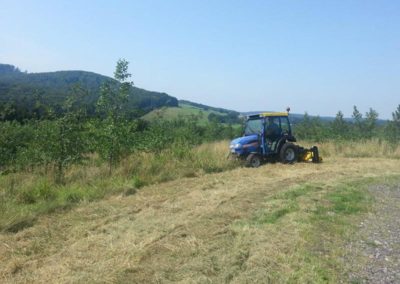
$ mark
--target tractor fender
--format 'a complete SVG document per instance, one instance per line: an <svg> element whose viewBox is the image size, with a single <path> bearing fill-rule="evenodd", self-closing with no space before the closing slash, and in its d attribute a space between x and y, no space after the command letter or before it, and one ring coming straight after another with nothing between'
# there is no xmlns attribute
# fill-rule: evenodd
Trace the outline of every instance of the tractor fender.
<svg viewBox="0 0 400 284"><path fill-rule="evenodd" d="M285 139L287 138L285 137L281 138L277 143L278 143L276 149L277 153L280 153L281 149L286 142L290 140Z"/></svg>
<svg viewBox="0 0 400 284"><path fill-rule="evenodd" d="M288 142L297 142L296 138L292 135L288 135L286 139Z"/></svg>

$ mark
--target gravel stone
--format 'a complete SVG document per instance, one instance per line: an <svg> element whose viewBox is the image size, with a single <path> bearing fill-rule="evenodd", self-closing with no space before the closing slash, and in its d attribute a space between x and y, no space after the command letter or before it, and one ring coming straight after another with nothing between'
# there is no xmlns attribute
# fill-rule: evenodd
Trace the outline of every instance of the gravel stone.
<svg viewBox="0 0 400 284"><path fill-rule="evenodd" d="M380 185L370 187L369 189L375 199L374 207L372 211L359 225L359 229L352 241L346 247L348 253L345 258L348 266L349 274L349 281L352 283L400 283L400 186L389 187L389 186Z"/></svg>

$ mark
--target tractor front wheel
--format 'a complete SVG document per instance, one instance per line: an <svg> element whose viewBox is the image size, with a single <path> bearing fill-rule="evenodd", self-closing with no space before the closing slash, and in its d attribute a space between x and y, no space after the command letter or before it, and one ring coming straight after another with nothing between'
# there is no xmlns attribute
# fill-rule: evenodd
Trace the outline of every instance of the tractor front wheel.
<svg viewBox="0 0 400 284"><path fill-rule="evenodd" d="M293 163L297 161L298 155L297 146L291 143L285 143L282 147L280 151L280 159L282 163Z"/></svg>
<svg viewBox="0 0 400 284"><path fill-rule="evenodd" d="M245 163L246 167L251 167L256 168L260 166L261 164L261 159L259 155L258 154L254 154L252 153L247 156Z"/></svg>

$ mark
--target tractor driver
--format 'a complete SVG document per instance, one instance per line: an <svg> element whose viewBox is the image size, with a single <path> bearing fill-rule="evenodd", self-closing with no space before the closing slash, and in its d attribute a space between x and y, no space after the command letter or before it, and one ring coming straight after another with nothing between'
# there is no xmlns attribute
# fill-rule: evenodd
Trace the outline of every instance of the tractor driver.
<svg viewBox="0 0 400 284"><path fill-rule="evenodd" d="M272 117L268 117L268 124L266 130L266 138L273 142L274 141L278 138L280 133L280 129L277 123L276 122L276 118Z"/></svg>

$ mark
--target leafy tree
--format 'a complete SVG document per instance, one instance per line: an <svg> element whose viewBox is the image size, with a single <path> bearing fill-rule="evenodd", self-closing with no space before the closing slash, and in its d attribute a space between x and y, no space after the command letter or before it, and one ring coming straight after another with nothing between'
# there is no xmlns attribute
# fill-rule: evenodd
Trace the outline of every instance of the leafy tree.
<svg viewBox="0 0 400 284"><path fill-rule="evenodd" d="M13 171L17 169L17 163L19 153L28 147L34 138L34 130L36 129L29 124L22 124L16 121L8 121L0 123L0 171L10 170Z"/></svg>
<svg viewBox="0 0 400 284"><path fill-rule="evenodd" d="M399 144L400 138L400 106L399 104L397 108L392 114L392 120L388 122L388 123L385 129L385 135L389 141L390 142L395 145Z"/></svg>
<svg viewBox="0 0 400 284"><path fill-rule="evenodd" d="M342 112L340 111L337 112L335 119L332 123L332 133L335 137L343 139L344 138L348 137L348 123L344 120L344 116Z"/></svg>
<svg viewBox="0 0 400 284"><path fill-rule="evenodd" d="M392 116L393 122L400 124L400 103L397 108L392 114Z"/></svg>
<svg viewBox="0 0 400 284"><path fill-rule="evenodd" d="M0 73L7 74L18 73L21 71L18 68L12 65L6 64L0 64Z"/></svg>
<svg viewBox="0 0 400 284"><path fill-rule="evenodd" d="M32 112L32 117L38 119L47 118L52 115L52 110L50 106L45 103L44 96L44 92L39 90L35 90L34 95L34 106Z"/></svg>
<svg viewBox="0 0 400 284"><path fill-rule="evenodd" d="M368 112L366 112L364 124L365 126L365 136L368 138L372 138L374 135L377 129L376 129L377 127L376 122L377 124L377 119L379 115L374 109L370 108Z"/></svg>
<svg viewBox="0 0 400 284"><path fill-rule="evenodd" d="M307 111L303 116L303 120L302 120L294 126L295 135L299 138L302 139L311 139L316 141L320 141L326 139L328 135L327 130L328 132L328 129L324 124L319 117L312 118L308 115Z"/></svg>
<svg viewBox="0 0 400 284"><path fill-rule="evenodd" d="M127 80L132 76L128 71L129 62L123 59L118 60L114 74L116 81L109 81L104 83L101 89L101 94L97 104L99 112L105 117L104 122L103 134L101 137L102 144L99 150L103 157L107 159L109 167L109 172L111 175L112 168L120 159L123 154L124 147L123 146L126 139L124 129L126 129L126 112L125 105L128 100L129 91L133 84L133 82Z"/></svg>
<svg viewBox="0 0 400 284"><path fill-rule="evenodd" d="M355 105L353 107L353 112L352 116L354 123L354 135L357 136L352 138L360 138L364 136L364 123L362 114L359 111Z"/></svg>
<svg viewBox="0 0 400 284"><path fill-rule="evenodd" d="M0 121L11 120L8 118L14 117L16 113L16 109L15 108L12 104L8 103L0 105Z"/></svg>
<svg viewBox="0 0 400 284"><path fill-rule="evenodd" d="M83 156L87 149L86 144L86 140L84 135L85 129L86 110L80 102L88 93L82 88L76 85L73 89L72 94L67 98L62 107L65 115L55 121L55 128L52 134L52 139L50 139L48 147L51 160L54 161L56 168L56 182L63 182L65 169L68 165L79 162L83 159Z"/></svg>

